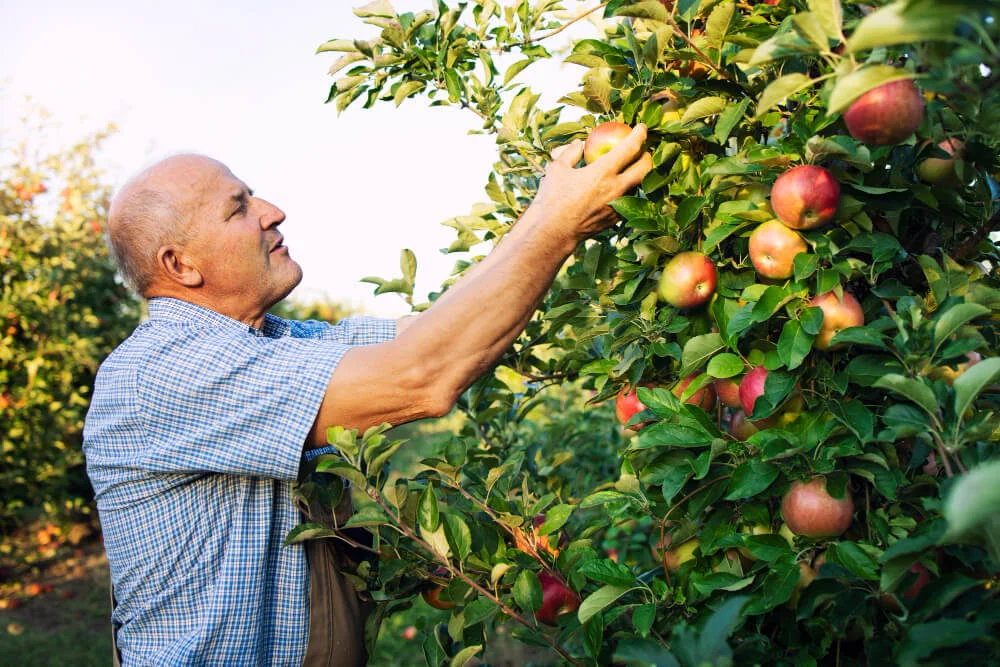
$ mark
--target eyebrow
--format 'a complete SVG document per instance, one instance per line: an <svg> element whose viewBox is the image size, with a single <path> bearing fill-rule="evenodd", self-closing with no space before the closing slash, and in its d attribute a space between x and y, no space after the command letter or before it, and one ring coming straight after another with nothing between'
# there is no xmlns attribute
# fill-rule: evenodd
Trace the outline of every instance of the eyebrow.
<svg viewBox="0 0 1000 667"><path fill-rule="evenodd" d="M231 196L230 199L231 204L230 208L234 205L241 207L248 203L248 199L253 196L254 192L252 188L247 188ZM227 218L232 216L237 211L232 211Z"/></svg>

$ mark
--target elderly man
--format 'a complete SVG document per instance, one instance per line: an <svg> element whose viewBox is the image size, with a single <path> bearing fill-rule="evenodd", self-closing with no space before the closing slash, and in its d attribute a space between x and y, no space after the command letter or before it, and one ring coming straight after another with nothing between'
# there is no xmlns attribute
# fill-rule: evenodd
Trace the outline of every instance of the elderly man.
<svg viewBox="0 0 1000 667"><path fill-rule="evenodd" d="M302 273L282 239L283 211L261 198L219 162L196 154L172 157L139 174L116 194L109 213L110 242L123 276L149 301L149 318L101 365L85 429L85 454L96 494L117 602L112 620L124 664L363 665L358 602L330 563L316 564L301 545L282 547L283 537L300 521L291 493L304 457L324 442L329 425L361 429L386 422L396 424L447 413L463 390L494 363L520 333L561 266L579 242L615 223L608 202L634 188L651 168L651 158L641 150L646 128L639 126L603 159L580 169L581 142L566 147L548 167L535 200L497 248L418 317L395 321L356 317L332 326L315 322L289 322L266 313L299 283Z"/></svg>

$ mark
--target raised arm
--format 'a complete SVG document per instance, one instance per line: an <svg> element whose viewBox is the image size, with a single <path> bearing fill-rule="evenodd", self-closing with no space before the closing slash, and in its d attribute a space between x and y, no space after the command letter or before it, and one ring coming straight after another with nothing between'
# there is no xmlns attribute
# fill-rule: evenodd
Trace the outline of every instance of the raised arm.
<svg viewBox="0 0 1000 667"><path fill-rule="evenodd" d="M647 133L644 126L640 126L599 161L581 168L574 168L582 153L581 141L567 146L547 168L535 199L513 229L489 255L446 292L428 311L408 322L393 341L349 350L333 374L310 438L315 445L325 444L326 427L335 425L361 429L384 422L398 424L422 418L447 414L460 394L478 377L491 367L522 331L565 260L580 242L615 223L615 214L607 203L635 188L652 166L651 158L640 149Z"/></svg>

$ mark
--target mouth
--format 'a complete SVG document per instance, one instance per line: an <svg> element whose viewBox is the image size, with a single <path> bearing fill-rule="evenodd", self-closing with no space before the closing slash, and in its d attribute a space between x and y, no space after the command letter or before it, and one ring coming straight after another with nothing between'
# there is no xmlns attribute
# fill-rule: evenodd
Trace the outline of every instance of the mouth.
<svg viewBox="0 0 1000 667"><path fill-rule="evenodd" d="M286 250L287 252L287 247L283 243L283 237L280 237L276 242L271 248L269 253L279 252L277 251Z"/></svg>

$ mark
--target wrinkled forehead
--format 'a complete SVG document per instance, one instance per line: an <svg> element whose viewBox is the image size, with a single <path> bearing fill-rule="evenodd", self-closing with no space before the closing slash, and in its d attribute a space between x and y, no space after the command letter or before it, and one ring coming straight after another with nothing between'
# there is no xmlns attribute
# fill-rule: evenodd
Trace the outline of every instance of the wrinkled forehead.
<svg viewBox="0 0 1000 667"><path fill-rule="evenodd" d="M167 159L151 168L146 176L147 186L167 193L179 207L191 212L203 206L208 205L220 197L229 197L228 191L240 187L240 183L225 164L208 157L199 155L182 155Z"/></svg>

